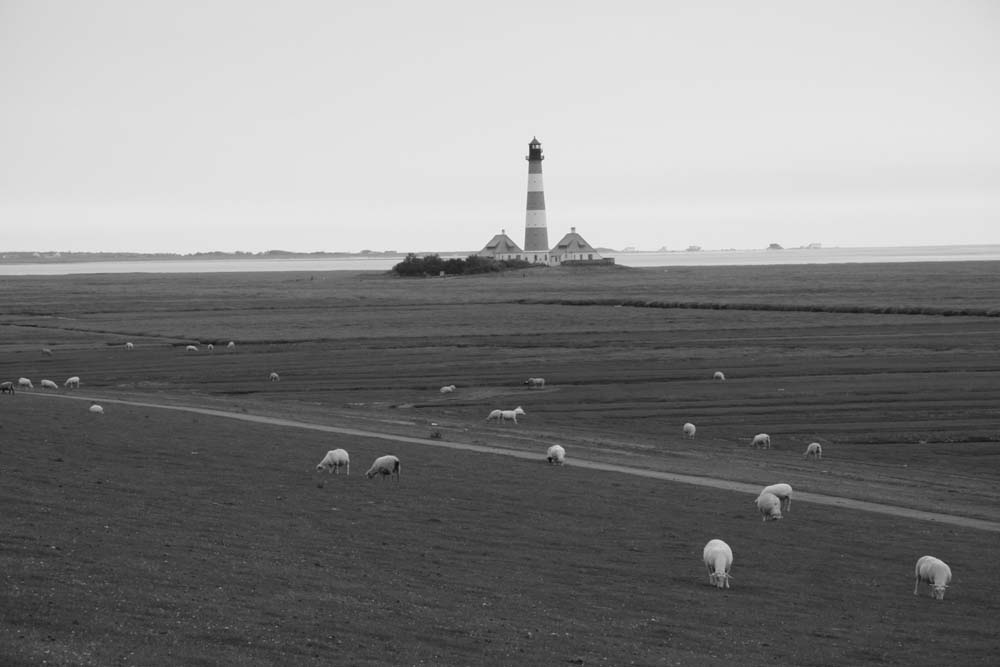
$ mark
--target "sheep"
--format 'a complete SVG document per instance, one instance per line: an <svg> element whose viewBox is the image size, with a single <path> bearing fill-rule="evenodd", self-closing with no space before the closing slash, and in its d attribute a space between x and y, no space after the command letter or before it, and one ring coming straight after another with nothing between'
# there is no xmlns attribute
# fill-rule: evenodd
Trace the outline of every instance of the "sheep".
<svg viewBox="0 0 1000 667"><path fill-rule="evenodd" d="M925 555L917 560L915 568L915 578L914 595L918 595L919 582L927 582L930 596L938 600L943 600L947 588L952 576L950 568L945 562L933 556Z"/></svg>
<svg viewBox="0 0 1000 667"><path fill-rule="evenodd" d="M134 348L134 344L131 342L126 342L124 346L126 351L132 351Z"/></svg>
<svg viewBox="0 0 1000 667"><path fill-rule="evenodd" d="M440 393L445 394L454 392L456 389L456 385L451 384L453 385L442 386L440 389Z"/></svg>
<svg viewBox="0 0 1000 667"><path fill-rule="evenodd" d="M0 383L0 393L9 393L13 395L16 393L14 387L13 382L9 381L4 382Z"/></svg>
<svg viewBox="0 0 1000 667"><path fill-rule="evenodd" d="M395 475L397 483L399 481L400 471L400 460L395 456L389 454L376 458L371 467L365 474L368 479L373 478L376 474L382 477Z"/></svg>
<svg viewBox="0 0 1000 667"><path fill-rule="evenodd" d="M214 351L214 344L210 343L207 346L207 350L210 352Z"/></svg>
<svg viewBox="0 0 1000 667"><path fill-rule="evenodd" d="M808 445L803 456L805 458L811 457L817 459L822 459L822 448L819 442L813 442Z"/></svg>
<svg viewBox="0 0 1000 667"><path fill-rule="evenodd" d="M275 372L271 372L269 375L269 381L273 382L277 382L280 381L279 373Z"/></svg>
<svg viewBox="0 0 1000 667"><path fill-rule="evenodd" d="M495 420L499 423L510 421L517 423L517 416L526 414L524 410L519 406L513 410L500 410L498 409L491 411L486 419L488 421Z"/></svg>
<svg viewBox="0 0 1000 667"><path fill-rule="evenodd" d="M565 449L559 445L551 445L547 451L547 460L549 464L554 464L563 465L565 460Z"/></svg>
<svg viewBox="0 0 1000 667"><path fill-rule="evenodd" d="M71 376L64 382L64 386L68 388L79 388L80 384L80 378L77 376Z"/></svg>
<svg viewBox="0 0 1000 667"><path fill-rule="evenodd" d="M713 376L714 381L715 380L724 381L726 380L724 373L720 371L716 371Z"/></svg>
<svg viewBox="0 0 1000 667"><path fill-rule="evenodd" d="M46 389L57 389L58 387L56 383L52 381L47 379L43 379L40 384L41 388Z"/></svg>
<svg viewBox="0 0 1000 667"><path fill-rule="evenodd" d="M349 477L350 463L349 456L346 450L338 448L333 450L328 451L323 459L316 467L319 471L325 470L329 473L334 473L339 474L339 470L342 466L346 469L346 473Z"/></svg>
<svg viewBox="0 0 1000 667"><path fill-rule="evenodd" d="M227 349L231 351L235 351L236 345L234 341L229 341L227 345Z"/></svg>
<svg viewBox="0 0 1000 667"><path fill-rule="evenodd" d="M197 352L198 350L197 346L193 345L187 345L185 349L189 352Z"/></svg>
<svg viewBox="0 0 1000 667"><path fill-rule="evenodd" d="M762 493L755 501L759 511L762 516L762 521L774 520L778 520L782 518L781 507L781 501L777 496L771 493Z"/></svg>
<svg viewBox="0 0 1000 667"><path fill-rule="evenodd" d="M103 407L97 404L92 404L89 408L89 412L96 414L104 415L104 411Z"/></svg>
<svg viewBox="0 0 1000 667"><path fill-rule="evenodd" d="M18 384L19 388L34 389L33 385L30 379L24 377L18 378Z"/></svg>
<svg viewBox="0 0 1000 667"><path fill-rule="evenodd" d="M696 430L696 426L692 423L688 422L683 425L683 432L686 438L691 439L695 438Z"/></svg>
<svg viewBox="0 0 1000 667"><path fill-rule="evenodd" d="M44 356L51 356L53 355L53 351L49 348L43 348L45 347L41 348L41 354Z"/></svg>
<svg viewBox="0 0 1000 667"><path fill-rule="evenodd" d="M705 546L703 552L703 561L708 570L710 583L718 588L730 588L730 571L733 561L733 552L727 543L719 539L712 539Z"/></svg>
<svg viewBox="0 0 1000 667"><path fill-rule="evenodd" d="M771 441L769 435L765 433L759 433L753 437L751 442L751 446L755 448L759 448L770 449L771 445Z"/></svg>
<svg viewBox="0 0 1000 667"><path fill-rule="evenodd" d="M791 485L784 483L778 483L766 487L762 490L760 495L768 494L772 494L781 500L781 509L784 511L790 511L790 504L793 491Z"/></svg>
<svg viewBox="0 0 1000 667"><path fill-rule="evenodd" d="M545 379L538 377L528 378L523 384L529 386L529 388L544 388L545 384Z"/></svg>

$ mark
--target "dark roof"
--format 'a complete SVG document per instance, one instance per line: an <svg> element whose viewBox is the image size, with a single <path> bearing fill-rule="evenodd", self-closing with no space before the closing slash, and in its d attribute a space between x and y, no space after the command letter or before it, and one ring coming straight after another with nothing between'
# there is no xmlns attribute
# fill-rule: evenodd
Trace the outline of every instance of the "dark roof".
<svg viewBox="0 0 1000 667"><path fill-rule="evenodd" d="M523 252L519 246L505 233L495 235L486 245L480 253L498 254L519 253Z"/></svg>

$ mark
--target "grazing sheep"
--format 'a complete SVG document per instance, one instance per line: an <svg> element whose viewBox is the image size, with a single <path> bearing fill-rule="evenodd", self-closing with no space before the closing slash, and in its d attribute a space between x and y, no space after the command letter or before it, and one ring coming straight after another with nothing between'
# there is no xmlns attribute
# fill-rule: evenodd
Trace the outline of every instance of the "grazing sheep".
<svg viewBox="0 0 1000 667"><path fill-rule="evenodd" d="M771 440L769 435L765 433L761 433L754 436L751 442L751 446L755 448L759 448L770 449L771 445Z"/></svg>
<svg viewBox="0 0 1000 667"><path fill-rule="evenodd" d="M64 386L68 388L79 388L80 384L80 378L77 376L73 376L64 381Z"/></svg>
<svg viewBox="0 0 1000 667"><path fill-rule="evenodd" d="M269 381L274 382L278 382L280 379L279 374L275 372L271 372L269 375Z"/></svg>
<svg viewBox="0 0 1000 667"><path fill-rule="evenodd" d="M755 501L759 511L762 516L762 521L774 520L778 520L782 518L781 507L781 501L777 496L771 493L762 493Z"/></svg>
<svg viewBox="0 0 1000 667"><path fill-rule="evenodd" d="M13 395L16 393L14 387L13 383L10 381L6 381L1 383L0 384L0 393L9 393Z"/></svg>
<svg viewBox="0 0 1000 667"><path fill-rule="evenodd" d="M547 460L549 464L554 464L563 465L565 460L565 449L559 445L551 445L547 451Z"/></svg>
<svg viewBox="0 0 1000 667"><path fill-rule="evenodd" d="M822 448L819 442L813 442L808 445L803 457L807 458L811 457L817 459L822 459Z"/></svg>
<svg viewBox="0 0 1000 667"><path fill-rule="evenodd" d="M790 504L793 491L791 485L784 483L778 483L766 487L761 491L761 495L768 493L775 495L781 502L781 509L784 511L790 511Z"/></svg>
<svg viewBox="0 0 1000 667"><path fill-rule="evenodd" d="M236 345L234 341L229 341L227 345L227 349L231 351L235 351Z"/></svg>
<svg viewBox="0 0 1000 667"><path fill-rule="evenodd" d="M538 377L533 377L527 379L523 384L527 385L531 388L544 388L545 384L545 379Z"/></svg>
<svg viewBox="0 0 1000 667"><path fill-rule="evenodd" d="M519 406L513 410L499 410L499 409L491 411L486 420L488 421L495 420L499 423L507 421L512 421L517 424L517 416L526 414L524 410Z"/></svg>
<svg viewBox="0 0 1000 667"><path fill-rule="evenodd" d="M456 389L456 385L451 384L453 385L442 386L440 389L440 393L445 394L454 392Z"/></svg>
<svg viewBox="0 0 1000 667"><path fill-rule="evenodd" d="M124 346L126 351L132 351L134 348L134 344L131 342L126 342Z"/></svg>
<svg viewBox="0 0 1000 667"><path fill-rule="evenodd" d="M104 414L104 410L103 407L97 404L92 404L89 408L89 412L97 414Z"/></svg>
<svg viewBox="0 0 1000 667"><path fill-rule="evenodd" d="M46 389L57 389L58 387L56 383L52 381L47 379L43 379L40 384L41 388Z"/></svg>
<svg viewBox="0 0 1000 667"><path fill-rule="evenodd" d="M18 388L34 389L33 385L30 379L22 377L18 379Z"/></svg>
<svg viewBox="0 0 1000 667"><path fill-rule="evenodd" d="M187 345L185 349L189 352L196 352L198 351L198 347L194 345Z"/></svg>
<svg viewBox="0 0 1000 667"><path fill-rule="evenodd" d="M44 356L51 356L53 355L53 351L49 348L42 348L40 353Z"/></svg>
<svg viewBox="0 0 1000 667"><path fill-rule="evenodd" d="M713 376L713 380L725 381L725 377L724 373L720 371L716 371Z"/></svg>
<svg viewBox="0 0 1000 667"><path fill-rule="evenodd" d="M325 456L317 466L317 470L325 470L329 473L334 473L339 474L339 469L343 466L346 470L346 474L349 475L350 463L348 452L346 450L338 448L327 452Z"/></svg>
<svg viewBox="0 0 1000 667"><path fill-rule="evenodd" d="M918 595L918 589L920 582L926 582L929 587L930 596L938 600L943 600L947 588L952 576L950 568L944 561L932 556L926 555L919 558L916 563L914 595Z"/></svg>
<svg viewBox="0 0 1000 667"><path fill-rule="evenodd" d="M399 481L400 471L400 461L396 456L390 455L387 455L376 458L371 467L365 474L369 480L376 475L380 475L382 477L395 475L397 483Z"/></svg>
<svg viewBox="0 0 1000 667"><path fill-rule="evenodd" d="M691 439L695 437L696 432L696 428L694 424L689 422L683 425L683 432L686 438Z"/></svg>
<svg viewBox="0 0 1000 667"><path fill-rule="evenodd" d="M730 588L730 571L733 561L733 552L727 543L719 539L712 539L705 546L703 552L703 561L708 570L710 583L718 588Z"/></svg>

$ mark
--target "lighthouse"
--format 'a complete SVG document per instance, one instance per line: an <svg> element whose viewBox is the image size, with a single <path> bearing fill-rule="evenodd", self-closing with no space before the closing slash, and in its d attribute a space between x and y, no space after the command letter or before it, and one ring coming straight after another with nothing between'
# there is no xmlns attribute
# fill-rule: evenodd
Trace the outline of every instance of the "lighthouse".
<svg viewBox="0 0 1000 667"><path fill-rule="evenodd" d="M547 263L549 249L547 235L546 215L542 171L542 161L544 157L542 153L541 143L534 137L529 144L529 153L525 158L528 162L528 174L527 197L524 250L529 261Z"/></svg>

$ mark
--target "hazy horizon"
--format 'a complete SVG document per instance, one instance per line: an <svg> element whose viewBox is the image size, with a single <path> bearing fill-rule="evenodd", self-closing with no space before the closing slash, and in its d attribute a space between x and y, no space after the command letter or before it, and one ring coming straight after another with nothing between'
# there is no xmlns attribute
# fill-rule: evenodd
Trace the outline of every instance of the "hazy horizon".
<svg viewBox="0 0 1000 667"><path fill-rule="evenodd" d="M0 112L0 251L181 253L283 250L295 252L456 252L480 249L501 229L523 244L528 141L541 140L550 245L574 227L595 247L754 249L768 246L886 247L998 244L1000 232L1000 7L990 2L775 2L764 8L745 3L639 2L563 4L519 1L484 7L438 0L411 6L380 3L297 1L280 4L212 0L199 4L12 0L0 4L0 87L8 93Z"/></svg>

